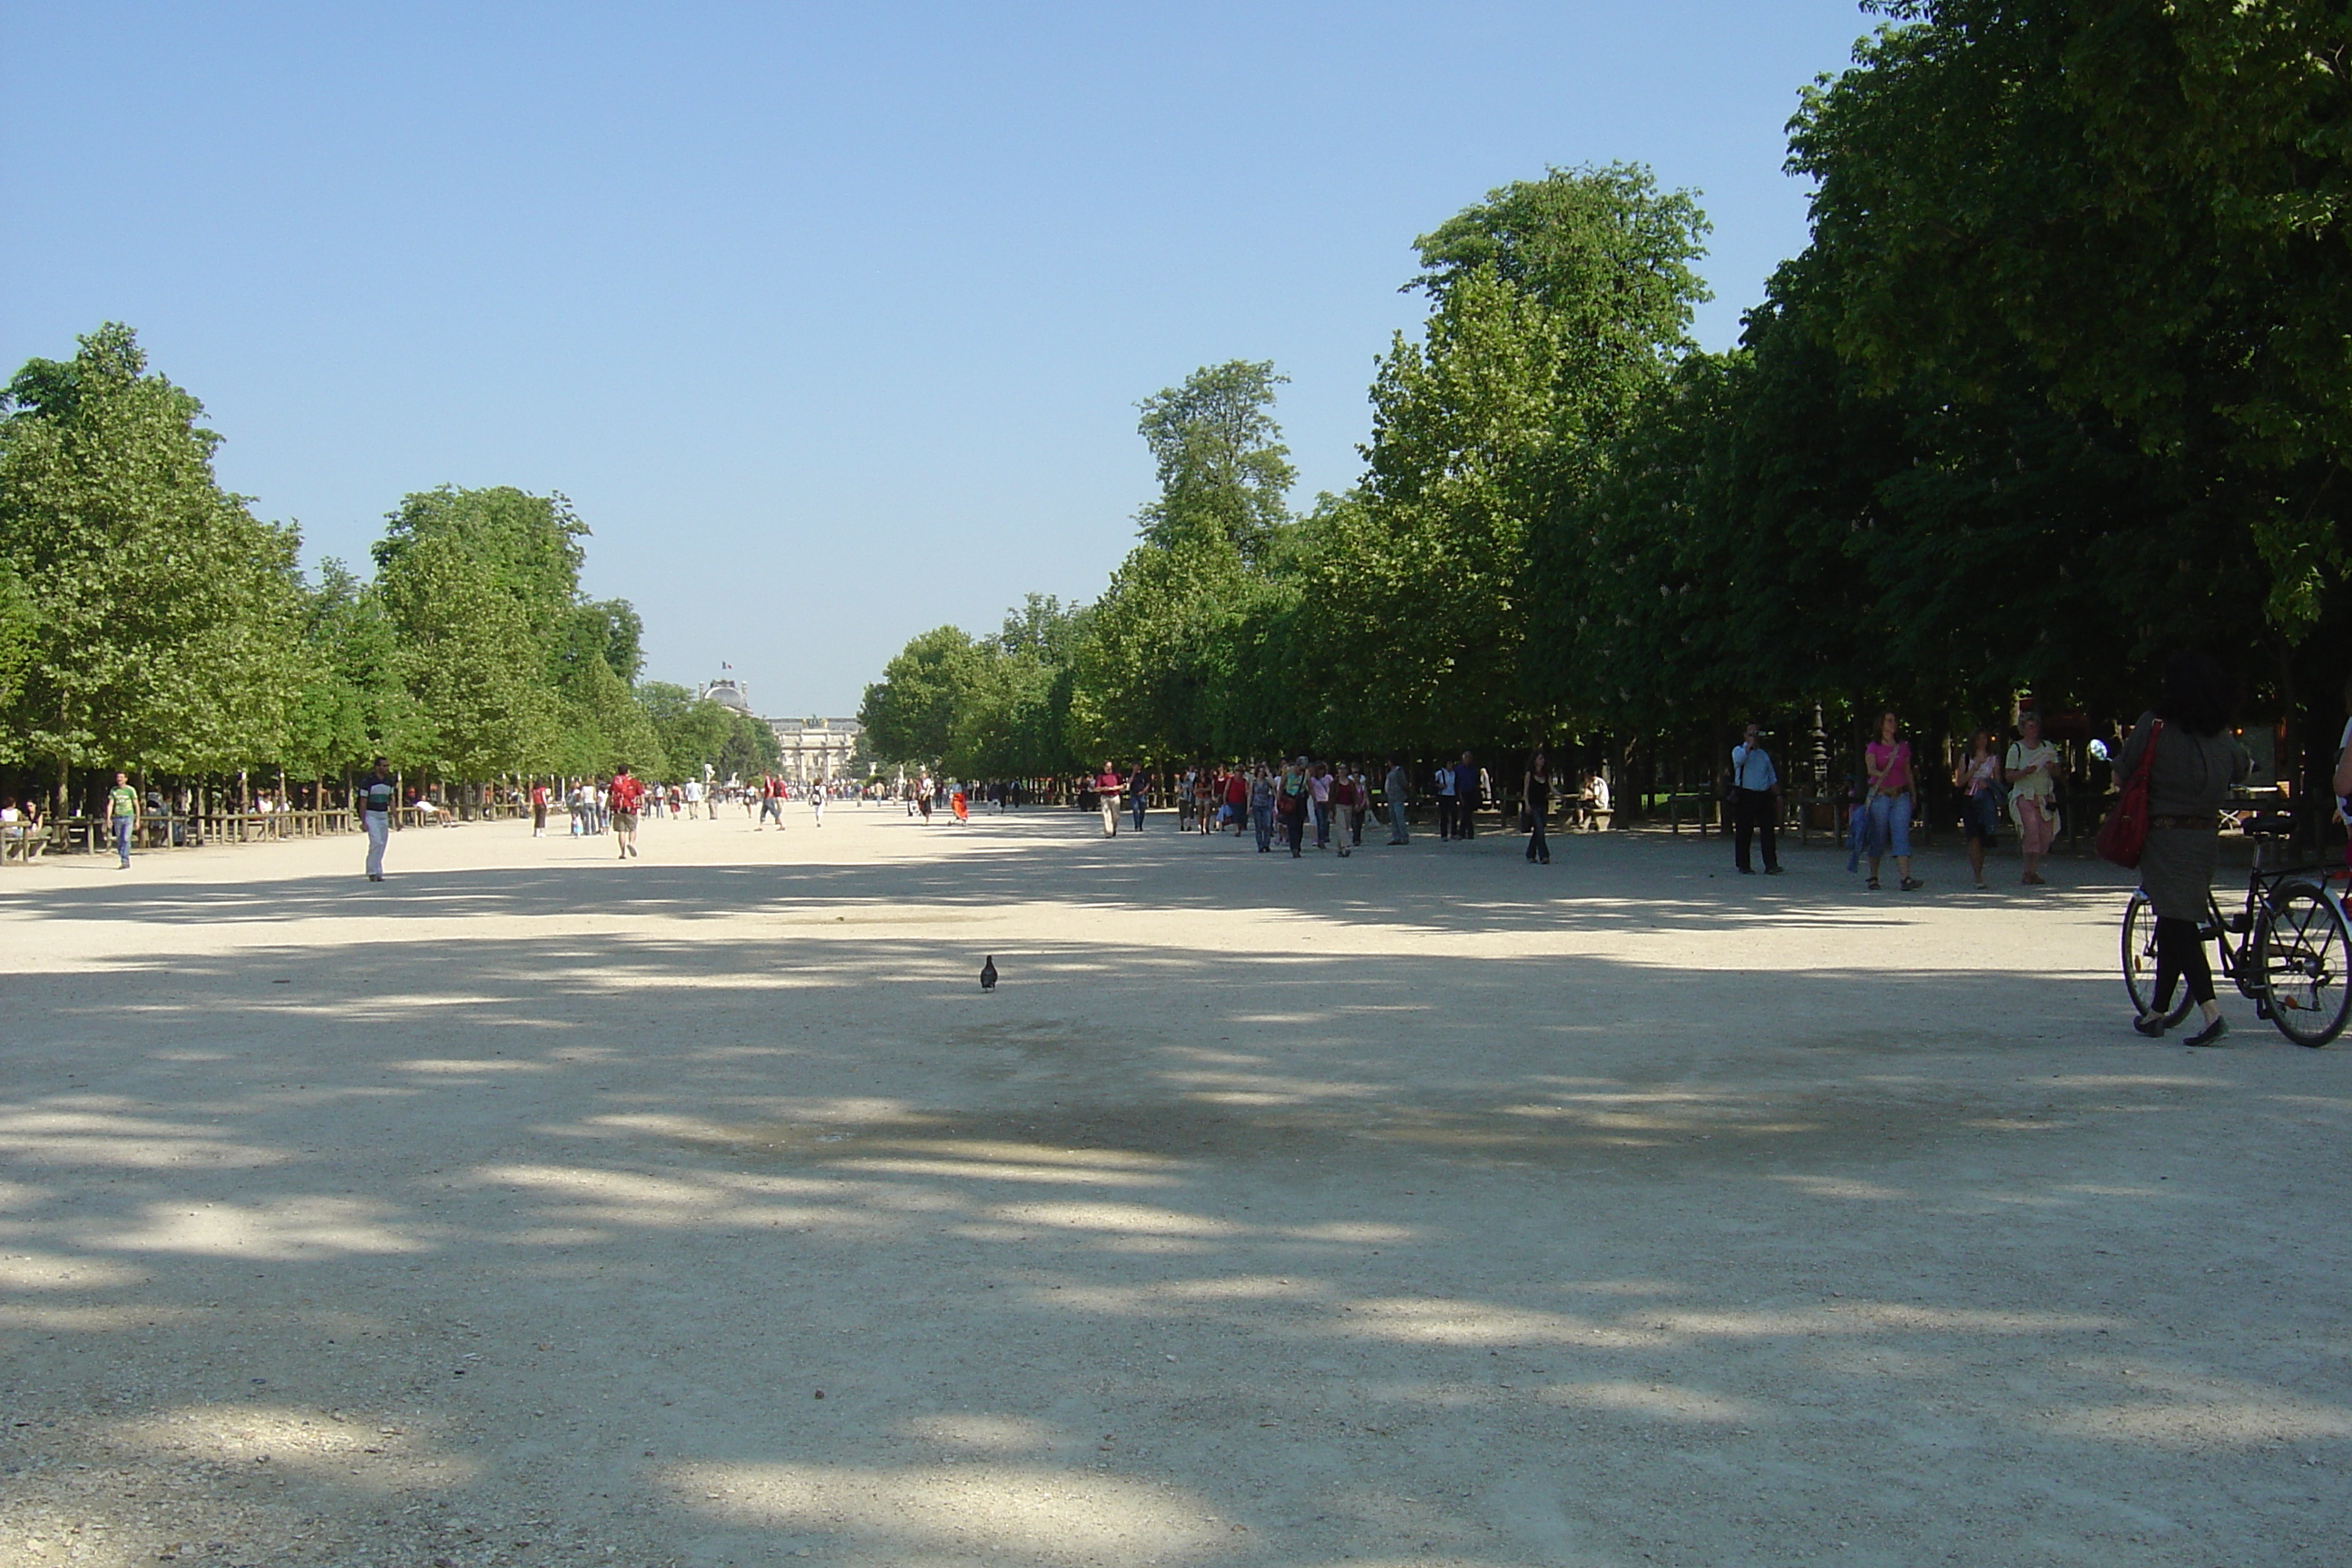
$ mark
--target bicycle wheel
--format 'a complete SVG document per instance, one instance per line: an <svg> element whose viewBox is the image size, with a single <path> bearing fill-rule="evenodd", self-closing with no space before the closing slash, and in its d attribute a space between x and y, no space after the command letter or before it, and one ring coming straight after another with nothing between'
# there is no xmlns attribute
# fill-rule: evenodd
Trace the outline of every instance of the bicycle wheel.
<svg viewBox="0 0 2352 1568"><path fill-rule="evenodd" d="M2146 1015L2154 1008L2154 989L2158 965L2156 943L2156 915L2146 891L2136 889L2129 900L2122 924L2121 954L2124 981L2136 1014Z"/></svg>
<svg viewBox="0 0 2352 1568"><path fill-rule="evenodd" d="M2274 1024L2292 1042L2315 1049L2329 1044L2352 1019L2352 937L2340 907L2324 888L2304 880L2279 885L2266 900L2253 958Z"/></svg>

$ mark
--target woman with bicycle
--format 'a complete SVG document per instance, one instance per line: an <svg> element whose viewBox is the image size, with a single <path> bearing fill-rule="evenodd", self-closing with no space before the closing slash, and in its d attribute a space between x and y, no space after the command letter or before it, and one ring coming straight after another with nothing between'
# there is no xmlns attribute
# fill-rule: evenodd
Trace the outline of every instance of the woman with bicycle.
<svg viewBox="0 0 2352 1568"><path fill-rule="evenodd" d="M2148 828L2139 867L2141 886L2156 913L2157 976L2152 1009L2135 1018L2134 1026L2143 1036L2160 1037L2168 1026L2175 984L2183 981L2200 1011L2204 1027L2186 1043L2199 1047L2217 1045L2228 1030L2218 1005L2200 928L2208 913L2218 854L2219 815L2231 790L2252 771L2247 749L2225 731L2230 704L2226 679L2214 660L2185 650L2171 657L2163 668L2159 702L2136 725L2118 759L2117 777L2128 780L2148 754L2147 781Z"/></svg>

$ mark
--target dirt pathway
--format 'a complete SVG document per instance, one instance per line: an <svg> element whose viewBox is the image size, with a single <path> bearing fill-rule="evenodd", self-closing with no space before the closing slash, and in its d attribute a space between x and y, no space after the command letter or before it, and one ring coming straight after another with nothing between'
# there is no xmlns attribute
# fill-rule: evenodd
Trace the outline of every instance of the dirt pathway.
<svg viewBox="0 0 2352 1568"><path fill-rule="evenodd" d="M2344 1177L2352 1048L2294 1049L2233 1001L2231 1048L2198 1054L2130 1034L2113 977L2113 879L2076 864L2044 895L1965 892L1958 861L1927 860L1926 893L1865 895L1830 851L1791 852L1786 878L1734 878L1716 841L1564 837L1540 869L1507 837L1298 862L1152 828L1107 843L1073 813L918 826L892 807L763 833L741 819L647 825L643 860L509 824L400 834L381 888L361 879L355 840L6 868L0 895L0 1563L1200 1564L2321 1563L2342 1561L2352 1442Z"/></svg>

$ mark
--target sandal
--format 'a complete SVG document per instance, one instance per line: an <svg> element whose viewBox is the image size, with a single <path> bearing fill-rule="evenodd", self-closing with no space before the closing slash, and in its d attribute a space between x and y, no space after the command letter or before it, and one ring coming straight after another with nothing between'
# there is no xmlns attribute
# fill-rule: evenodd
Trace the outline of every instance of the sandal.
<svg viewBox="0 0 2352 1568"><path fill-rule="evenodd" d="M1874 877L1867 881L1866 885L1867 890L1880 890L1881 887L1879 879Z"/></svg>

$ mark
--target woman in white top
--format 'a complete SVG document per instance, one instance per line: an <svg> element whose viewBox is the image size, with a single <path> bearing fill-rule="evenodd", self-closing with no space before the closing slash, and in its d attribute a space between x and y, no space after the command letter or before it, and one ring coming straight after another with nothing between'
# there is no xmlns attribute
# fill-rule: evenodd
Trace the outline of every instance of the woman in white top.
<svg viewBox="0 0 2352 1568"><path fill-rule="evenodd" d="M2020 718L2020 739L2008 748L2002 776L2011 787L2012 813L2019 826L2024 868L2021 882L2026 885L2045 885L2038 866L2053 840L2056 823L2056 783L2065 773L2064 763L2057 749L2043 740L2039 714L2028 711Z"/></svg>

